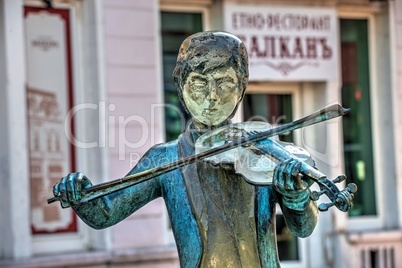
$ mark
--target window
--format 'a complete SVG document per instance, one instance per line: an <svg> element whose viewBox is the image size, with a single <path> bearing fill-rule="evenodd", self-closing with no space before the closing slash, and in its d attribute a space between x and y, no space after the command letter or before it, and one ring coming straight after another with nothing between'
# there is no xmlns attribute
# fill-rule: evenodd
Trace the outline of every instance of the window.
<svg viewBox="0 0 402 268"><path fill-rule="evenodd" d="M184 129L185 125L184 123L189 119L187 114L182 106L178 97L177 90L173 81L172 75L176 62L178 51L183 40L192 34L202 31L202 13L189 13L167 12L162 12L161 15L162 42L163 58L163 71L164 97L166 106L165 111L166 141L177 139L179 135Z"/></svg>
<svg viewBox="0 0 402 268"><path fill-rule="evenodd" d="M342 102L344 107L351 108L351 112L343 117L344 156L345 162L345 171L349 182L356 183L359 189L359 194L355 195L354 204L353 208L349 213L350 216L363 216L376 215L376 198L374 184L373 151L372 146L370 90L369 75L368 36L368 26L367 20L361 19L344 19L340 20L341 38L342 68Z"/></svg>
<svg viewBox="0 0 402 268"><path fill-rule="evenodd" d="M243 101L243 113L245 121L263 121L269 123L273 126L290 122L292 121L293 114L292 101L292 94L271 94L258 93L254 94L246 94ZM283 216L279 213L276 218L276 224L277 242L279 257L281 261L295 261L300 260L299 251L298 238L292 235L287 227ZM281 141L293 142L293 133L290 132L279 137Z"/></svg>
<svg viewBox="0 0 402 268"><path fill-rule="evenodd" d="M276 217L276 230L277 240L278 254L281 261L295 261L300 259L298 249L299 249L297 237L291 234L290 231L287 227L283 215L279 214Z"/></svg>
<svg viewBox="0 0 402 268"><path fill-rule="evenodd" d="M292 121L292 102L290 94L246 94L243 101L244 119L248 121L264 121L269 123L274 126L277 125L287 123ZM293 142L293 133L289 132L279 137L281 141Z"/></svg>

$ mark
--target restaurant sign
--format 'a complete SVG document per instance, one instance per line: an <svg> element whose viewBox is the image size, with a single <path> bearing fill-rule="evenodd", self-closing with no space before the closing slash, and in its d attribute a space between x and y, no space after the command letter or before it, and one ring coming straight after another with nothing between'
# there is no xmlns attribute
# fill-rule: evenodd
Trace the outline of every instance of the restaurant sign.
<svg viewBox="0 0 402 268"><path fill-rule="evenodd" d="M77 218L73 210L63 210L60 206L47 204L46 199L56 183L64 176L74 169L74 149L64 133L64 120L68 111L72 108L73 98L72 60L70 29L70 13L68 9L51 9L36 7L25 7L25 43L27 63L27 113L29 125L29 146L31 201L31 225L32 233L36 235L59 233L74 233L78 231Z"/></svg>
<svg viewBox="0 0 402 268"><path fill-rule="evenodd" d="M224 14L225 30L239 37L244 41L249 57L250 80L259 81L275 80L312 81L334 80L338 78L337 22L336 11L330 8L300 7L257 6L226 4Z"/></svg>

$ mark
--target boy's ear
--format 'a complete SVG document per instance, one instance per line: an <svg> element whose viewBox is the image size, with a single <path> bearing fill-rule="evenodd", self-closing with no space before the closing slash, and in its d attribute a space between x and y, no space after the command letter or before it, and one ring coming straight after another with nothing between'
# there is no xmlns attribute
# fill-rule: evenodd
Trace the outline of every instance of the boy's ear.
<svg viewBox="0 0 402 268"><path fill-rule="evenodd" d="M238 103L240 103L244 97L244 96L246 92L246 88L242 89L242 95L241 93L238 99Z"/></svg>

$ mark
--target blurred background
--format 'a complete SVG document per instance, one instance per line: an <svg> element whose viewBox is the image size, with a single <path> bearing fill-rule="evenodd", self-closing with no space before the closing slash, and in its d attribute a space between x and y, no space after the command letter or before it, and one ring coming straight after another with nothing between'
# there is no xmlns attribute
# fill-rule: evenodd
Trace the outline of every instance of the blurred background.
<svg viewBox="0 0 402 268"><path fill-rule="evenodd" d="M402 1L334 0L265 1L261 0L50 0L0 0L0 267L179 267L178 258L163 199L155 200L119 224L102 231L92 230L76 217L71 209L61 209L58 203L48 205L46 199L52 197L52 186L64 176L73 171L83 171L95 184L121 177L128 173L142 155L154 144L175 139L184 129L187 116L180 104L172 78L172 73L180 44L188 36L199 31L220 30L231 32L243 40L249 54L250 80L244 100L235 117L235 121L260 120L276 125L294 120L331 104L339 103L352 110L347 116L284 135L281 139L294 143L310 152L320 170L331 178L344 174L359 187L353 209L346 214L333 208L320 214L318 226L310 237L301 240L290 234L278 208L277 227L278 247L282 266L286 268L335 267L402 267L402 62ZM323 196L318 203L329 201Z"/></svg>

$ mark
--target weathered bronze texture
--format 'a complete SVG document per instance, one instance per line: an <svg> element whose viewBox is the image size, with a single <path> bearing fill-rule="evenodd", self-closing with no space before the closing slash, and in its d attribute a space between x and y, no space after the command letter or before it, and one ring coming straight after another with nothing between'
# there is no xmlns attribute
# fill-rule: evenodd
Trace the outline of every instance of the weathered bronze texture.
<svg viewBox="0 0 402 268"><path fill-rule="evenodd" d="M312 125L338 117L345 114L349 111L336 104L292 122L284 124L274 128L261 132L253 133L239 139L233 140L220 146L212 148L197 154L186 157L170 163L130 175L111 181L91 186L82 190L83 196L79 199L79 204L83 204L87 202L124 189L153 178L170 171L205 159L215 155L230 151L239 146L250 146L253 142L257 142L275 136L304 127ZM319 178L326 177L322 174L310 177L319 184ZM269 183L258 183L252 178L245 178L249 183L256 184L271 184ZM59 195L48 199L48 204L59 200ZM282 153L283 148L278 149L279 154L278 159ZM63 208L70 207L67 203ZM270 154L275 154L273 149ZM337 195L335 192L329 195ZM348 210L341 209L343 212ZM320 172L314 169L316 173ZM351 203L352 199L347 202Z"/></svg>
<svg viewBox="0 0 402 268"><path fill-rule="evenodd" d="M236 36L222 32L203 32L188 37L181 46L174 72L174 79L182 103L192 117L192 121L177 140L152 147L125 178L94 186L83 173L71 173L54 186L54 197L47 202L59 200L63 207L71 206L80 218L90 226L97 229L109 227L124 219L155 198L161 197L165 200L177 246L181 267L280 267L276 242L275 224L276 204L280 205L289 230L296 236L307 237L312 233L317 222L318 209L315 202L321 194L326 194L332 203L321 206L322 211L333 205L345 212L351 207L355 185L349 185L347 189L340 191L333 183L343 180L343 176L332 182L313 167L301 161L270 137L302 127L320 122L342 115L347 111L339 106L333 106L291 123L267 131L246 133L217 147L195 154L195 144L202 135L219 128L231 125L230 121L243 97L248 80L248 65L247 54L243 44ZM277 165L274 170L271 183L255 185L251 177L246 181L236 170L234 164L229 162L214 163L207 158L238 147L251 150L265 157L272 158ZM321 191L312 193L308 189L314 181L319 184Z"/></svg>

